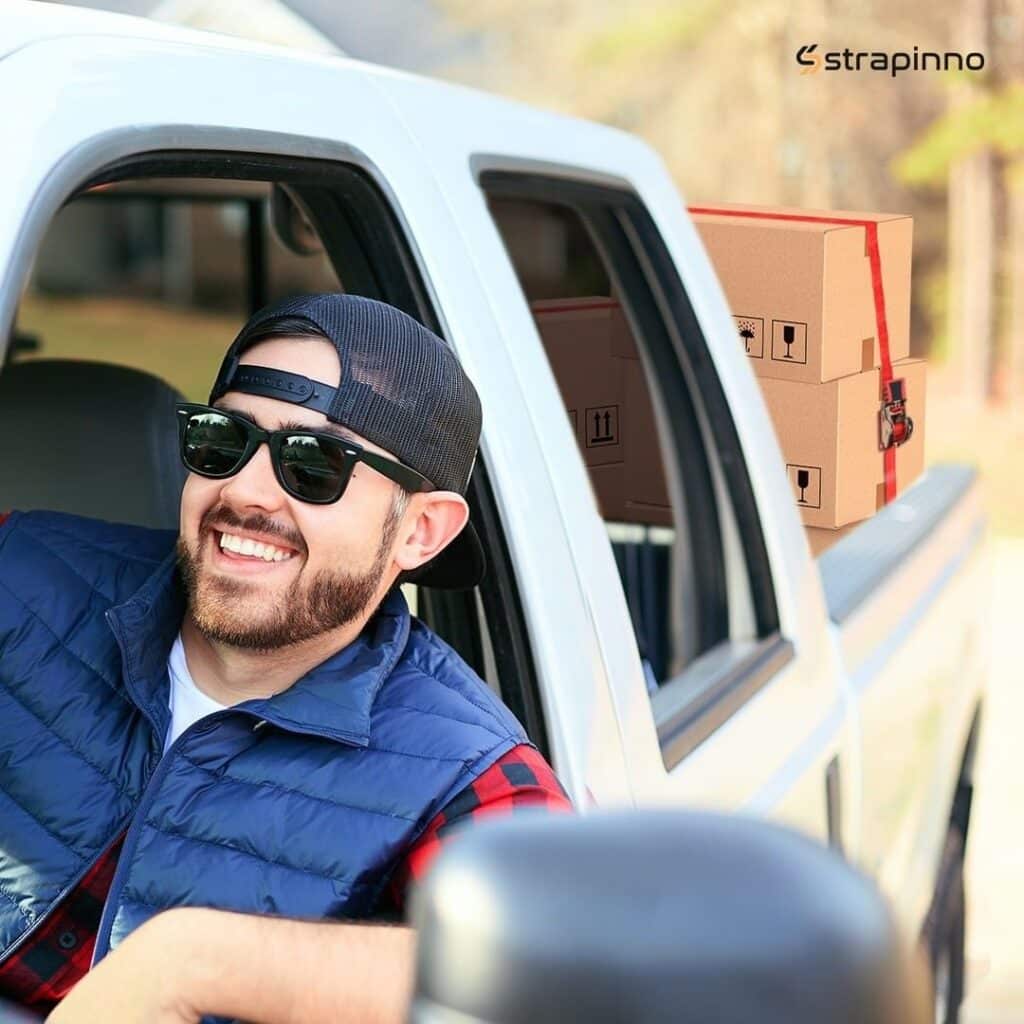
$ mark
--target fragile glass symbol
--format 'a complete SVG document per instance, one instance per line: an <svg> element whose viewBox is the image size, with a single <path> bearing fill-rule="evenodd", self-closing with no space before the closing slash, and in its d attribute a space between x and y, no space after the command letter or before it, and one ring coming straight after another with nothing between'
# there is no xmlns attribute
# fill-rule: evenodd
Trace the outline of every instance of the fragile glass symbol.
<svg viewBox="0 0 1024 1024"><path fill-rule="evenodd" d="M805 469L798 469L796 476L797 487L800 489L800 496L797 503L806 504L805 492L810 482L810 477L809 470Z"/></svg>
<svg viewBox="0 0 1024 1024"><path fill-rule="evenodd" d="M783 324L783 340L786 347L784 358L788 359L792 358L790 349L795 340L795 326L791 324Z"/></svg>

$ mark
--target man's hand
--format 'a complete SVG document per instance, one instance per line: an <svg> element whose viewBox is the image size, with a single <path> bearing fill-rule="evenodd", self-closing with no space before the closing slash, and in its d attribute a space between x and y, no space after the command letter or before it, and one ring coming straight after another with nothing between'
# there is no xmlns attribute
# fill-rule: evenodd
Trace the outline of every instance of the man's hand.
<svg viewBox="0 0 1024 1024"><path fill-rule="evenodd" d="M181 911L172 911L153 918L131 935L81 980L47 1019L48 1024L81 1024L104 1021L114 1024L195 1024L200 1018L200 1013L191 1008L186 997L187 984L180 945L185 938Z"/></svg>
<svg viewBox="0 0 1024 1024"><path fill-rule="evenodd" d="M407 1017L414 973L415 933L407 927L296 921L196 908L181 908L161 913L131 935L78 984L47 1020L51 1024L196 1024L203 1015L217 1015L262 1024L322 1024L350 1021L362 1024L401 1024Z"/></svg>

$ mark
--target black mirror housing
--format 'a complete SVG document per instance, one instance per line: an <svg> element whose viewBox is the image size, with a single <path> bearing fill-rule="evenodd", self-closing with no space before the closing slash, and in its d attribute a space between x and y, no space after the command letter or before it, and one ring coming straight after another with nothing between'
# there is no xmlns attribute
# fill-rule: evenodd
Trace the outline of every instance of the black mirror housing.
<svg viewBox="0 0 1024 1024"><path fill-rule="evenodd" d="M415 897L413 916L418 932L417 977L411 1020L416 1024L617 1024L672 1021L683 1024L925 1024L933 1019L928 974L924 960L905 946L880 891L836 854L793 831L752 819L701 812L618 812L575 817L523 812L512 819L477 825L441 857Z"/></svg>

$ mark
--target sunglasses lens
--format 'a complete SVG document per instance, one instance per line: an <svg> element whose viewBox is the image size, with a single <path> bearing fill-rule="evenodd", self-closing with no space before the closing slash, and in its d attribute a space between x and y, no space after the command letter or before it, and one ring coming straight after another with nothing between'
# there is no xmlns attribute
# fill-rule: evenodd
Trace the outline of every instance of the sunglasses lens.
<svg viewBox="0 0 1024 1024"><path fill-rule="evenodd" d="M201 475L214 476L228 475L236 470L245 453L247 437L244 428L232 419L214 412L204 412L191 414L186 422L182 444L183 459L189 469Z"/></svg>
<svg viewBox="0 0 1024 1024"><path fill-rule="evenodd" d="M296 497L313 502L330 502L336 500L342 492L348 477L347 459L342 447L311 436L295 435L284 439L281 445L279 458L281 475L287 487Z"/></svg>

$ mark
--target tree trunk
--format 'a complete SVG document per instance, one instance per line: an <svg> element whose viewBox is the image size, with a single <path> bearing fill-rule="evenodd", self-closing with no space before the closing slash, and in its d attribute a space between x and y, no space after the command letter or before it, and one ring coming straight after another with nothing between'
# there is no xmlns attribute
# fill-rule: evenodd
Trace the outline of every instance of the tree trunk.
<svg viewBox="0 0 1024 1024"><path fill-rule="evenodd" d="M1006 248L1007 261L1005 279L1007 291L1005 329L1003 349L1006 357L1006 397L1018 408L1024 408L1024 160L1009 165L1005 177L1005 185L1007 192L1007 224L1008 236Z"/></svg>
<svg viewBox="0 0 1024 1024"><path fill-rule="evenodd" d="M1024 406L1024 158L1005 161L1002 178L1006 215L1006 237L1004 251L1004 271L1002 278L1003 311L1001 345L1004 362L1004 393L1007 399L1019 408ZM1005 80L1021 80L1024 76L1024 0L1004 0L1001 21L1004 27L1000 63L1005 69Z"/></svg>
<svg viewBox="0 0 1024 1024"><path fill-rule="evenodd" d="M994 307L993 287L995 242L994 191L994 174L992 152L982 151L960 160L951 167L949 182L950 244L950 354L957 368L963 397L972 403L983 403L991 392ZM989 0L965 0L956 42L961 50L988 53ZM965 82L954 87L951 103L958 104L969 102L976 94L975 85Z"/></svg>

